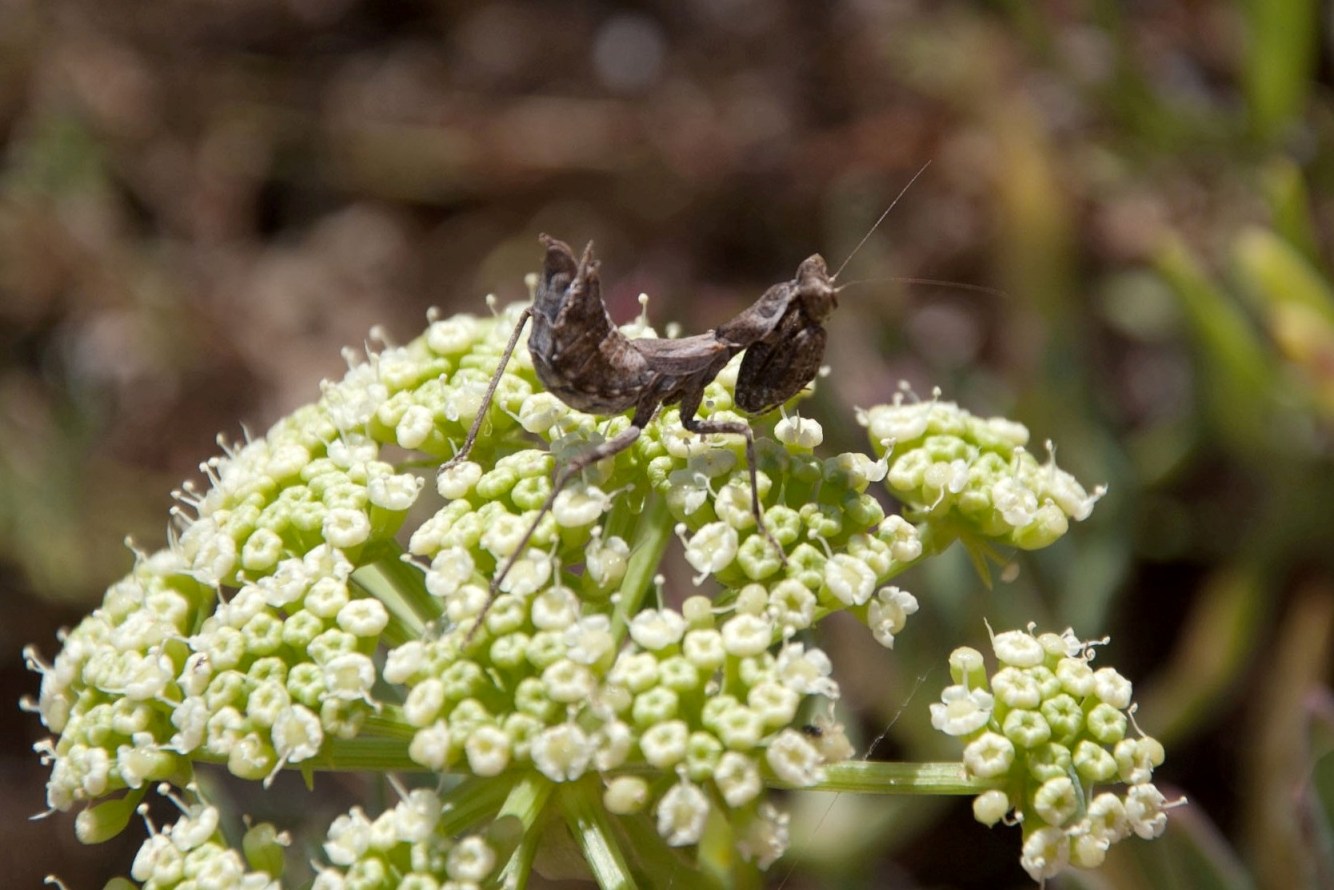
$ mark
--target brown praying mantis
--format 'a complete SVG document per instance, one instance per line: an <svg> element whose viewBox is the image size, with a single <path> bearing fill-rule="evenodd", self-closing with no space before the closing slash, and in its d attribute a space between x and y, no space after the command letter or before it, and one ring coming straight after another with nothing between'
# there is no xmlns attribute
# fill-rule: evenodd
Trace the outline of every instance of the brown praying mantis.
<svg viewBox="0 0 1334 890"><path fill-rule="evenodd" d="M753 431L746 422L704 419L697 416L707 386L736 354L744 352L734 391L735 404L750 415L764 414L787 401L809 384L821 368L827 336L823 324L836 307L838 290L823 258L818 253L801 262L793 279L771 286L752 306L707 333L680 339L628 338L614 325L601 296L599 268L591 242L577 261L568 244L544 234L539 237L546 254L532 305L522 311L463 444L440 472L468 458L506 367L527 322L533 322L527 343L537 376L550 392L575 410L606 416L634 409L630 425L619 434L573 457L555 472L552 489L527 531L493 578L490 597L468 636L480 625L505 578L564 487L587 467L626 450L636 441L661 406L679 404L681 424L695 434L732 434L744 437L751 494L751 510L758 527L785 563L785 551L765 524L759 496ZM854 255L920 174L920 169L854 250Z"/></svg>

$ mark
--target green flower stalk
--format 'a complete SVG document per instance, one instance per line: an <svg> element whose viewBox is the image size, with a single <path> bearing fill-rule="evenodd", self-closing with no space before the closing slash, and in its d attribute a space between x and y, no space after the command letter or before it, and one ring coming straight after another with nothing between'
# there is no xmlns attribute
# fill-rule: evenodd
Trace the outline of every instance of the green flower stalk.
<svg viewBox="0 0 1334 890"><path fill-rule="evenodd" d="M283 769L372 771L414 776L397 805L374 817L356 807L329 825L316 888L522 886L532 868L549 867L564 823L590 874L603 886L646 885L665 875L727 883L776 861L788 847L788 817L768 798L769 787L965 793L1000 787L998 764L1028 763L1001 743L1043 753L1071 786L1006 784L1005 805L1026 815L1025 863L1070 840L1075 816L1089 826L1117 821L1079 796L1089 776L1140 776L1162 751L1123 747L1113 710L1125 707L1114 682L1104 708L1083 709L1102 688L1053 703L1058 677L1012 684L1037 700L984 708L981 674L947 696L947 731L969 737L968 777L946 764L878 773L857 762L838 722L818 716L840 697L830 660L806 632L832 612L849 611L890 648L919 603L892 580L957 539L982 556L995 546L1035 549L1053 542L1098 499L1050 461L1040 465L1024 448L1028 432L1012 421L976 419L949 402L899 399L861 413L876 452L819 458L820 425L790 416L755 444L765 522L784 556L755 524L741 439L686 432L675 409L663 409L630 449L589 469L539 517L556 465L625 428L627 418L581 415L539 388L525 348L513 353L470 459L438 472L465 436L522 306L490 317L435 318L419 339L352 359L345 379L324 385L321 399L203 465L207 489L183 488L169 547L138 559L92 614L65 635L53 664L28 656L44 677L35 709L54 736L37 746L51 770L47 803L53 812L80 808L80 839L100 841L125 827L150 787L185 790L182 824L150 834L131 876L147 887L224 886L204 875L245 876L226 886L272 886L282 879L282 835L270 825L244 852L218 851L215 810L194 789L195 770L210 764L266 785ZM666 605L659 565L676 537L699 585L717 590ZM732 420L735 362L708 386L702 416ZM491 580L536 521L536 530L491 602ZM883 483L905 510L889 517L870 487ZM1039 817L1062 832L1063 842L1029 830ZM625 329L630 336L655 336L642 319Z"/></svg>

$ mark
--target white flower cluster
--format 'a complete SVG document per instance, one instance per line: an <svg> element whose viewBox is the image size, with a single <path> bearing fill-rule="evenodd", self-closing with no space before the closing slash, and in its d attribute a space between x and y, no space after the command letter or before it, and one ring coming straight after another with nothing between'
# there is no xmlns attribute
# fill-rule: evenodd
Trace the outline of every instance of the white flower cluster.
<svg viewBox="0 0 1334 890"><path fill-rule="evenodd" d="M811 696L838 697L830 662L822 651L791 642L771 652L780 632L771 598L756 584L739 598L736 611L719 622L710 601L697 595L682 610L644 609L629 620L627 643L618 646L608 614L581 614L579 598L567 587L546 586L537 592L502 594L485 618L485 642L472 659L459 651L465 629L428 641L414 639L389 653L384 678L408 689L401 719L417 729L408 752L414 761L435 771L464 770L486 778L517 768L534 769L556 783L573 782L595 771L607 777L606 803L619 816L652 809L661 835L675 846L698 843L709 813L719 800L741 821L779 824L760 798L767 777L801 788L822 780L825 758L821 750L794 727L803 701ZM766 863L782 853L782 843L762 844ZM676 777L670 787L648 781L654 774ZM451 606L467 598L466 592L448 596Z"/></svg>
<svg viewBox="0 0 1334 890"><path fill-rule="evenodd" d="M266 823L253 826L247 831L244 846L247 851L246 857L227 846L220 828L220 814L216 807L199 804L188 806L181 804L184 813L177 822L159 832L150 828L150 835L138 852L131 867L131 876L149 890L169 890L176 887L235 888L239 890L278 890L282 863L280 852L291 841Z"/></svg>
<svg viewBox="0 0 1334 890"><path fill-rule="evenodd" d="M880 405L859 413L859 421L867 428L873 446L890 459L886 482L892 493L903 502L915 520L950 521L973 535L1025 549L1039 549L1050 544L1067 532L1069 520L1084 520L1105 490L1100 486L1090 495L1073 476L1057 468L1053 456L1043 465L1025 448L1030 434L1022 424L1002 418L977 418L951 402L910 400L900 392L892 405Z"/></svg>
<svg viewBox="0 0 1334 890"><path fill-rule="evenodd" d="M351 890L374 887L394 887L400 890L475 890L493 875L500 863L496 851L484 837L474 834L456 838L447 818L449 809L439 795L424 788L404 793L399 804L371 820L359 806L333 821L322 849L332 865L318 871L311 890Z"/></svg>
<svg viewBox="0 0 1334 890"><path fill-rule="evenodd" d="M818 744L797 728L810 698L839 695L825 654L792 638L832 611L848 610L891 647L918 601L889 581L925 555L920 528L886 512L868 488L884 479L900 497L912 455L951 449L945 487L906 500L929 522L940 499L1027 547L1054 533L1051 504L1072 517L1094 500L1052 466L1035 473L995 421L980 423L950 407L881 406L866 414L875 438L896 438L893 463L859 454L814 457L822 432L812 420L784 419L774 440L756 439L757 478L765 529L756 524L743 438L686 432L675 408L665 408L629 450L584 471L541 516L556 466L624 429L629 419L584 416L540 388L522 343L503 374L470 457L435 475L433 492L417 468L443 464L465 438L522 306L512 306L491 320L462 316L434 321L417 341L376 351L267 433L207 463L208 490L184 489L170 548L137 558L133 571L109 589L101 607L67 635L52 665L28 656L43 678L37 710L54 737L38 746L52 767L47 802L56 811L109 799L132 808L154 781L186 782L195 762L223 763L236 777L267 781L285 767L331 768L360 742L389 757L385 769L406 765L490 777L523 772L560 785L598 775L612 814L649 813L670 845L694 845L713 809L725 808L742 857L767 865L786 847L786 818L762 798L766 782L803 787L820 782L826 762L847 755L836 726ZM698 585L711 578L724 590L715 601L694 596L679 610L640 606L654 591L655 565L675 526ZM337 858L360 842L363 817L353 812L329 834L327 884L379 866ZM473 849L436 829L424 854L432 879L463 887L442 850ZM707 387L702 417L731 420L735 362ZM370 820L370 850L417 841L373 827L400 815ZM396 882L418 869L398 856L386 858ZM107 835L111 822L90 820L89 837ZM513 556L513 564L493 598L492 579ZM421 523L398 535L411 510Z"/></svg>
<svg viewBox="0 0 1334 890"><path fill-rule="evenodd" d="M1150 779L1165 755L1160 742L1146 735L1131 736L1131 683L1112 668L1092 669L1092 645L1078 640L1068 630L1063 634L1010 631L994 635L991 646L1001 667L988 678L982 653L967 647L954 650L949 660L955 684L943 690L941 702L930 705L934 728L966 741L962 762L970 775L997 782L1000 787L981 793L973 803L977 820L991 826L1014 812L1013 819L1022 823L1024 836L1021 864L1036 882L1054 876L1069 867L1094 868L1101 864L1111 845L1133 834L1146 838L1157 838L1166 827L1166 810L1171 806ZM1122 797L1105 787L1116 783L1128 785Z"/></svg>

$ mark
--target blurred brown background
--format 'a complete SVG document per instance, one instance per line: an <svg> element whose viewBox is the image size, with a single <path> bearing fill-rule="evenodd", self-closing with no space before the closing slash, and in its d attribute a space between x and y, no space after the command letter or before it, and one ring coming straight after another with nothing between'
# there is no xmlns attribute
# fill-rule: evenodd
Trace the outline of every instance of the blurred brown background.
<svg viewBox="0 0 1334 890"><path fill-rule="evenodd" d="M1111 886L1318 886L1328 876L1330 673L1334 315L1328 264L1334 209L1329 12L1313 0L1233 2L984 2L688 0L634 3L311 0L154 3L0 0L0 580L3 701L37 689L17 654L28 641L53 654L55 628L75 622L131 564L125 534L151 549L164 542L170 491L244 424L256 432L317 394L377 323L394 342L421 330L427 307L485 313L484 294L522 300L541 231L599 246L613 315L628 321L646 290L652 321L699 333L735 313L816 250L838 265L921 166L931 164L847 268L848 289L830 328L830 375L805 410L825 422L825 453L863 446L851 407L889 400L901 378L983 414L1008 414L1061 444L1060 461L1087 482L1112 485L1094 517L1050 551L1019 559L1020 580L987 591L962 560L941 559L907 583L924 605L892 655L843 627L836 650L864 746L902 713L874 756L945 760L954 753L924 725L950 647L1029 620L1113 638L1102 658L1136 680L1141 723L1169 745L1162 783L1192 797L1163 842L1129 842L1097 880ZM794 804L795 861L787 887L1019 886L1018 834L972 824L965 801L821 801ZM73 840L71 815L36 823L45 775L29 749L41 727L10 709L0 767L0 868L5 886L33 886L50 870L79 888L125 873L138 836L86 849Z"/></svg>

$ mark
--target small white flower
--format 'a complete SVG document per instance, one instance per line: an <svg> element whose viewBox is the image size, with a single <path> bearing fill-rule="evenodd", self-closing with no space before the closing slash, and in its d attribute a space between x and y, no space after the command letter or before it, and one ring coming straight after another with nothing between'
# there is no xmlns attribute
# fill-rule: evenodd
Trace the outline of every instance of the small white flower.
<svg viewBox="0 0 1334 890"><path fill-rule="evenodd" d="M1015 528L1023 528L1032 522L1039 508L1039 502L1036 494L1016 478L1007 476L994 483L991 488L990 495L996 510L1000 512L1006 523Z"/></svg>
<svg viewBox="0 0 1334 890"><path fill-rule="evenodd" d="M462 839L451 848L446 859L446 873L452 881L480 884L490 875L496 864L496 854L482 838L477 836L470 836Z"/></svg>
<svg viewBox="0 0 1334 890"><path fill-rule="evenodd" d="M628 543L620 536L612 536L603 541L599 536L590 541L585 551L585 569L590 579L600 588L607 588L618 584L624 576L630 552Z"/></svg>
<svg viewBox="0 0 1334 890"><path fill-rule="evenodd" d="M1046 653L1039 641L1029 633L1015 630L995 634L992 640L993 650L997 658L1002 664L1019 668L1034 667L1043 663Z"/></svg>
<svg viewBox="0 0 1334 890"><path fill-rule="evenodd" d="M1069 863L1069 843L1065 832L1059 828L1048 826L1035 831L1024 841L1020 863L1032 880L1040 882L1055 876L1065 869Z"/></svg>
<svg viewBox="0 0 1334 890"><path fill-rule="evenodd" d="M783 417L775 426L774 434L777 439L786 445L803 450L811 450L819 446L823 440L823 432L821 426L817 421L795 415Z"/></svg>
<svg viewBox="0 0 1334 890"><path fill-rule="evenodd" d="M443 771L449 762L451 739L450 731L444 721L437 722L416 732L408 749L409 757L416 763L436 771Z"/></svg>
<svg viewBox="0 0 1334 890"><path fill-rule="evenodd" d="M198 545L192 561L192 568L197 579L203 584L215 587L231 574L237 561L237 547L234 539L216 528L214 523L207 519L200 519L187 531L186 536L198 529ZM187 545L183 534L181 541L182 546Z"/></svg>
<svg viewBox="0 0 1334 890"><path fill-rule="evenodd" d="M1131 831L1127 818L1126 808L1121 799L1111 792L1104 792L1094 797L1088 806L1084 825L1087 833L1102 840L1109 846L1127 837Z"/></svg>
<svg viewBox="0 0 1334 890"><path fill-rule="evenodd" d="M184 853L197 848L209 841L217 831L220 823L220 814L216 806L193 807L167 831L175 847Z"/></svg>
<svg viewBox="0 0 1334 890"><path fill-rule="evenodd" d="M539 630L562 632L573 626L579 620L580 604L578 597L570 588L555 586L544 590L532 600L530 616L534 626ZM550 566L548 561L546 565L549 573Z"/></svg>
<svg viewBox="0 0 1334 890"><path fill-rule="evenodd" d="M1101 668L1094 672L1093 679L1093 690L1098 699L1118 709L1123 710L1131 704L1133 688L1131 682L1113 668Z"/></svg>
<svg viewBox="0 0 1334 890"><path fill-rule="evenodd" d="M1009 708L1035 709L1043 700L1042 690L1035 678L1026 671L1010 667L1003 667L993 676L991 686L995 699Z"/></svg>
<svg viewBox="0 0 1334 890"><path fill-rule="evenodd" d="M713 508L719 519L738 531L747 530L755 526L755 518L753 514L749 478L744 478L738 482L731 482L723 486L713 500ZM688 511L685 515L691 515L692 511Z"/></svg>
<svg viewBox="0 0 1334 890"><path fill-rule="evenodd" d="M346 700L361 699L371 701L369 694L375 680L375 669L373 661L368 657L359 653L347 653L333 658L324 666L324 679L328 693L331 697Z"/></svg>
<svg viewBox="0 0 1334 890"><path fill-rule="evenodd" d="M722 626L721 633L723 646L727 653L735 657L743 658L759 655L766 651L773 642L773 629L769 621L762 616L751 614L739 614L732 617Z"/></svg>
<svg viewBox="0 0 1334 890"><path fill-rule="evenodd" d="M322 577L312 583L302 603L306 611L321 619L334 618L350 600L350 593L344 581L331 577Z"/></svg>
<svg viewBox="0 0 1334 890"><path fill-rule="evenodd" d="M798 693L776 682L763 682L751 688L747 695L747 705L757 713L769 727L776 728L788 725L795 719L800 700Z"/></svg>
<svg viewBox="0 0 1334 890"><path fill-rule="evenodd" d="M668 770L686 758L689 729L685 722L680 720L669 720L649 727L640 737L639 744L647 762L658 769Z"/></svg>
<svg viewBox="0 0 1334 890"><path fill-rule="evenodd" d="M371 526L369 519L363 511L356 509L341 507L329 510L325 516L322 532L323 539L334 547L341 549L349 549L365 543L370 538Z"/></svg>
<svg viewBox="0 0 1334 890"><path fill-rule="evenodd" d="M649 790L647 782L642 777L625 775L612 778L608 783L603 795L603 802L609 812L618 815L630 815L643 811L649 800Z"/></svg>
<svg viewBox="0 0 1334 890"><path fill-rule="evenodd" d="M684 636L682 650L684 657L700 670L706 672L715 670L724 663L727 653L722 634L717 630L710 628L689 630Z"/></svg>
<svg viewBox="0 0 1334 890"><path fill-rule="evenodd" d="M811 786L823 780L824 772L819 752L802 733L794 729L784 729L770 742L765 751L766 761L780 780L798 787Z"/></svg>
<svg viewBox="0 0 1334 890"><path fill-rule="evenodd" d="M544 552L530 547L525 554L514 562L509 573L500 585L500 591L522 597L528 596L542 588L551 577L553 569L550 556Z"/></svg>
<svg viewBox="0 0 1334 890"><path fill-rule="evenodd" d="M591 696L596 687L596 678L591 670L585 665L563 657L543 669L541 679L548 697L553 701L565 704L572 704L585 701Z"/></svg>
<svg viewBox="0 0 1334 890"><path fill-rule="evenodd" d="M635 615L629 626L629 634L636 644L648 651L658 651L680 642L687 628L685 620L679 613L671 609L644 609Z"/></svg>
<svg viewBox="0 0 1334 890"><path fill-rule="evenodd" d="M965 746L962 759L967 770L973 775L983 778L995 778L1005 775L1013 765L1016 751L1013 743L1004 736L994 732L986 732Z"/></svg>
<svg viewBox="0 0 1334 890"><path fill-rule="evenodd" d="M463 461L440 471L437 476L437 490L440 495L447 500L456 500L464 497L471 491L483 474L483 470L480 464L472 461Z"/></svg>
<svg viewBox="0 0 1334 890"><path fill-rule="evenodd" d="M588 526L597 520L611 506L611 499L600 489L595 486L565 488L557 495L551 509L551 514L558 525L567 528L574 528Z"/></svg>
<svg viewBox="0 0 1334 890"><path fill-rule="evenodd" d="M786 686L803 695L818 695L836 701L840 694L838 684L832 677L833 666L827 654L817 647L805 647L800 644L789 644L780 651L774 670L775 676Z"/></svg>
<svg viewBox="0 0 1334 890"><path fill-rule="evenodd" d="M472 579L475 571L475 563L471 554L465 547L453 546L439 551L433 559L425 580L426 588L432 595L443 598L450 596L464 584Z"/></svg>
<svg viewBox="0 0 1334 890"><path fill-rule="evenodd" d="M443 804L438 795L430 789L419 788L411 790L405 799L393 810L393 820L395 824L395 836L405 841L416 844L427 841L441 817Z"/></svg>
<svg viewBox="0 0 1334 890"><path fill-rule="evenodd" d="M1120 778L1128 784L1138 784L1147 782L1151 777L1153 768L1162 762L1162 746L1151 738L1142 738L1134 739L1126 738L1117 742L1113 749L1113 755L1116 761Z"/></svg>
<svg viewBox="0 0 1334 890"><path fill-rule="evenodd" d="M470 768L476 775L486 777L499 775L509 764L511 756L511 741L508 735L498 727L487 725L476 727L469 735L464 746L464 752Z"/></svg>
<svg viewBox="0 0 1334 890"><path fill-rule="evenodd" d="M768 595L766 605L769 617L781 628L804 629L811 626L815 619L815 611L818 604L816 596L801 582L793 578L786 578L775 585Z"/></svg>
<svg viewBox="0 0 1334 890"><path fill-rule="evenodd" d="M424 484L422 479L409 473L376 476L368 483L368 495L370 503L377 507L395 512L407 511L415 502Z"/></svg>
<svg viewBox="0 0 1334 890"><path fill-rule="evenodd" d="M961 685L953 685L943 690L940 703L932 703L930 707L932 726L938 730L952 736L965 736L985 726L990 720L995 701L989 692L981 690L971 690Z"/></svg>
<svg viewBox="0 0 1334 890"><path fill-rule="evenodd" d="M403 716L407 723L414 727L423 727L435 721L445 704L445 685L438 677L430 677L413 686L403 703Z"/></svg>
<svg viewBox="0 0 1334 890"><path fill-rule="evenodd" d="M887 648L893 648L894 639L906 625L907 617L915 613L919 607L918 601L909 593L894 585L880 589L868 607L867 623L878 643Z"/></svg>
<svg viewBox="0 0 1334 890"><path fill-rule="evenodd" d="M271 731L271 735L274 747L282 762L297 763L316 756L323 742L324 733L318 716L306 707L298 704L281 713L274 722Z"/></svg>
<svg viewBox="0 0 1334 890"><path fill-rule="evenodd" d="M744 806L757 797L763 789L763 784L759 769L753 759L734 751L727 751L722 755L714 772L714 780L726 803L734 809Z"/></svg>
<svg viewBox="0 0 1334 890"><path fill-rule="evenodd" d="M395 441L400 447L411 450L420 447L435 429L435 421L434 412L422 405L412 405L405 410L395 426Z"/></svg>
<svg viewBox="0 0 1334 890"><path fill-rule="evenodd" d="M595 753L592 739L575 723L563 723L545 729L532 740L530 751L534 766L545 776L555 782L574 781L587 772Z"/></svg>
<svg viewBox="0 0 1334 890"><path fill-rule="evenodd" d="M917 528L900 515L895 514L886 518L882 523L878 533L880 538L890 545L890 554L897 563L908 563L916 560L922 555L922 546L920 533Z"/></svg>
<svg viewBox="0 0 1334 890"><path fill-rule="evenodd" d="M471 348L479 336L477 318L464 314L433 322L426 331L426 343L430 349L440 355L450 356L462 353Z"/></svg>
<svg viewBox="0 0 1334 890"><path fill-rule="evenodd" d="M602 772L612 771L625 762L635 741L634 733L629 726L620 720L612 720L601 728L595 758L596 768Z"/></svg>
<svg viewBox="0 0 1334 890"><path fill-rule="evenodd" d="M737 530L723 522L711 522L699 529L690 539L686 547L685 556L688 563L700 574L695 577L695 585L701 584L708 575L721 571L733 562L737 556L739 541Z"/></svg>
<svg viewBox="0 0 1334 890"><path fill-rule="evenodd" d="M868 429L870 438L877 442L888 440L899 442L908 442L918 439L927 431L933 414L936 410L945 411L956 407L951 403L929 402L907 404L879 405L867 410L860 419Z"/></svg>
<svg viewBox="0 0 1334 890"><path fill-rule="evenodd" d="M568 659L583 665L595 665L611 655L617 643L611 631L610 616L603 614L596 614L583 617L564 631L564 641Z"/></svg>
<svg viewBox="0 0 1334 890"><path fill-rule="evenodd" d="M979 794L973 801L973 813L976 820L984 825L993 826L1003 819L1010 809L1008 797L1003 791L992 789Z"/></svg>
<svg viewBox="0 0 1334 890"><path fill-rule="evenodd" d="M1033 803L1033 810L1047 824L1060 827L1064 826L1077 813L1082 797L1068 776L1059 776L1045 781L1034 794Z"/></svg>
<svg viewBox="0 0 1334 890"><path fill-rule="evenodd" d="M531 525L530 521L523 516L501 511L493 515L481 536L481 546L499 561L508 558L520 544ZM511 576L518 567L517 563L511 570Z"/></svg>
<svg viewBox="0 0 1334 890"><path fill-rule="evenodd" d="M638 693L646 690L658 681L658 661L651 653L623 650L608 673L608 682L624 687L633 693Z"/></svg>
<svg viewBox="0 0 1334 890"><path fill-rule="evenodd" d="M534 393L523 401L518 414L520 425L528 432L541 435L546 433L564 417L570 413L570 409L556 396L547 391Z"/></svg>
<svg viewBox="0 0 1334 890"><path fill-rule="evenodd" d="M1061 659L1056 666L1055 673L1063 691L1078 699L1082 699L1094 693L1095 684L1094 672L1087 662L1078 658L1067 657Z"/></svg>
<svg viewBox="0 0 1334 890"><path fill-rule="evenodd" d="M146 883L151 879L167 886L177 883L183 876L183 868L184 858L179 850L174 847L168 835L159 833L150 836L141 846L131 866L131 875L135 880Z"/></svg>
<svg viewBox="0 0 1334 890"><path fill-rule="evenodd" d="M267 528L259 528L250 534L242 548L241 557L241 566L249 572L262 572L274 567L284 553L284 543L282 538L275 532Z"/></svg>
<svg viewBox="0 0 1334 890"><path fill-rule="evenodd" d="M687 781L681 781L670 788L661 798L656 808L658 833L672 846L685 846L695 844L700 840L709 810L708 798L699 787Z"/></svg>
<svg viewBox="0 0 1334 890"><path fill-rule="evenodd" d="M377 599L366 597L352 600L339 610L336 621L340 628L359 637L377 637L389 623L389 615L383 603Z"/></svg>
<svg viewBox="0 0 1334 890"><path fill-rule="evenodd" d="M388 683L405 684L412 676L425 667L427 651L425 642L419 640L411 640L393 649L388 653L383 671L383 677Z"/></svg>
<svg viewBox="0 0 1334 890"><path fill-rule="evenodd" d="M876 579L875 572L861 560L848 554L838 553L825 562L824 573L825 588L844 605L862 605L868 601L875 589Z"/></svg>
<svg viewBox="0 0 1334 890"><path fill-rule="evenodd" d="M759 805L756 816L747 822L737 840L737 850L744 859L755 862L760 870L766 870L786 852L789 841L789 817L767 802Z"/></svg>

